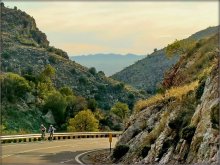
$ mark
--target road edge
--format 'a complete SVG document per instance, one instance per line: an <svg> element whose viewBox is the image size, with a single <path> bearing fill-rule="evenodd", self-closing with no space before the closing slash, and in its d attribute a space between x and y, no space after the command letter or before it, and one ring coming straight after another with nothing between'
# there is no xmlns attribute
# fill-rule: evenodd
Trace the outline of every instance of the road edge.
<svg viewBox="0 0 220 165"><path fill-rule="evenodd" d="M101 149L96 149L87 151L79 154L75 157L75 161L80 164L83 165L87 165L81 161L80 158L86 154L89 153L101 150L105 150L107 148L103 148Z"/></svg>

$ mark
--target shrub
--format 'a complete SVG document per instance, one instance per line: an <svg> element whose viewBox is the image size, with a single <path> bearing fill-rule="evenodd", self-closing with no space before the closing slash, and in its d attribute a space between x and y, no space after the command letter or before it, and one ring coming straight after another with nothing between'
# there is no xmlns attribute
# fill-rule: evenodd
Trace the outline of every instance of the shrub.
<svg viewBox="0 0 220 165"><path fill-rule="evenodd" d="M88 83L88 81L86 77L82 76L79 78L79 83L84 84L84 85Z"/></svg>
<svg viewBox="0 0 220 165"><path fill-rule="evenodd" d="M68 57L67 53L60 49L58 49L52 46L48 46L50 47L47 47L47 50L50 52L52 52L58 55L67 59L68 59Z"/></svg>
<svg viewBox="0 0 220 165"><path fill-rule="evenodd" d="M191 141L194 135L196 128L195 126L187 126L185 127L184 127L181 133L181 137L185 140L187 140L189 143Z"/></svg>
<svg viewBox="0 0 220 165"><path fill-rule="evenodd" d="M92 67L89 69L89 71L92 75L96 75L96 72L97 74L96 68Z"/></svg>
<svg viewBox="0 0 220 165"><path fill-rule="evenodd" d="M121 91L123 88L124 90L125 84L123 83L119 83L115 85L114 88L116 91Z"/></svg>
<svg viewBox="0 0 220 165"><path fill-rule="evenodd" d="M76 74L77 73L75 68L73 68L69 71L73 74Z"/></svg>
<svg viewBox="0 0 220 165"><path fill-rule="evenodd" d="M55 64L59 61L58 60L56 56L52 55L50 55L48 59L50 63Z"/></svg>
<svg viewBox="0 0 220 165"><path fill-rule="evenodd" d="M9 52L4 51L3 53L2 51L1 57L3 57L5 59L9 59L11 56Z"/></svg>
<svg viewBox="0 0 220 165"><path fill-rule="evenodd" d="M35 76L27 74L26 74L23 76L26 80L31 81L35 83L37 82L37 78Z"/></svg>
<svg viewBox="0 0 220 165"><path fill-rule="evenodd" d="M151 148L150 146L144 146L144 147L141 152L141 155L144 159L148 154L148 153Z"/></svg>
<svg viewBox="0 0 220 165"><path fill-rule="evenodd" d="M176 129L176 130L181 128L182 123L182 119L181 116L180 116L176 117L176 118L169 121L168 126L172 129Z"/></svg>
<svg viewBox="0 0 220 165"><path fill-rule="evenodd" d="M25 96L25 94L31 90L31 88L27 80L24 78L16 74L10 73L8 73L3 79L1 84L2 86L2 90L1 92L3 97L5 97L10 101L14 102L16 98L20 98Z"/></svg>
<svg viewBox="0 0 220 165"><path fill-rule="evenodd" d="M122 131L123 129L121 125L119 124L117 124L113 126L112 129L112 130L117 131Z"/></svg>
<svg viewBox="0 0 220 165"><path fill-rule="evenodd" d="M129 150L129 146L127 145L118 145L118 147L117 145L113 151L113 159L114 157L117 161L118 160L126 154Z"/></svg>
<svg viewBox="0 0 220 165"><path fill-rule="evenodd" d="M73 92L71 88L67 86L63 86L65 87L61 87L59 90L62 95L67 96L72 96L73 94Z"/></svg>

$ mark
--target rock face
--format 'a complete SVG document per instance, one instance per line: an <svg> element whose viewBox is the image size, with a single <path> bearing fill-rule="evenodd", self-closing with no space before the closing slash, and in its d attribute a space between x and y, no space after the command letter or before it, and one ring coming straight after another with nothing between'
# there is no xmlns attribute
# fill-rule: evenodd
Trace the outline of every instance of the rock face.
<svg viewBox="0 0 220 165"><path fill-rule="evenodd" d="M194 59L201 57L201 52L203 52L202 57L207 55L212 59L199 68L204 71L197 70L197 73L189 78L185 77L185 81L176 81L181 76L177 74L173 75L172 76L173 70L170 71L172 78L176 85L182 85L194 81L199 80L198 86L194 89L187 92L179 98L167 98L166 96L167 92L161 100L147 106L140 111L132 115L123 134L118 141L117 146L122 145L129 145L129 150L117 163L133 164L137 163L138 164L217 164L218 160L220 135L219 134L219 104L220 100L218 95L219 89L218 85L219 79L219 71L216 48L214 45L209 51L205 52L204 53L203 46L209 46L217 42L217 40L211 44L209 41L214 41L213 38L206 42L192 54L181 59L173 68L177 70L178 73L186 73L188 68L192 71L192 65L198 65L199 61ZM181 89L179 86L175 86L176 92ZM172 90L173 86L171 88L166 91ZM213 58L210 56L213 52Z"/></svg>

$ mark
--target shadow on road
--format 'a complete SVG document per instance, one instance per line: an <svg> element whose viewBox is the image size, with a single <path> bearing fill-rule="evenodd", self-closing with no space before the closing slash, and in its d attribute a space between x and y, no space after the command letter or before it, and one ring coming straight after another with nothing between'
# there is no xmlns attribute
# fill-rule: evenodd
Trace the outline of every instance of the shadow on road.
<svg viewBox="0 0 220 165"><path fill-rule="evenodd" d="M59 163L66 164L78 164L75 159L76 156L81 153L86 152L84 151L61 151L63 152L50 153L42 154L41 158L42 160L46 160L49 163L53 163L55 164Z"/></svg>

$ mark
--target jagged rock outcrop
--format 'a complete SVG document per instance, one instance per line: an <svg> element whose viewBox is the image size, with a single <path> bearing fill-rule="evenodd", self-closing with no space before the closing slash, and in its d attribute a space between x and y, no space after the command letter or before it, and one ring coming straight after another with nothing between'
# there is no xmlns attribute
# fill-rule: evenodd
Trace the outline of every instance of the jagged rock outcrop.
<svg viewBox="0 0 220 165"><path fill-rule="evenodd" d="M120 159L115 163L136 164L218 164L219 146L220 137L219 132L219 105L220 101L219 96L219 87L218 85L219 81L218 50L216 49L217 45L217 35L205 40L200 47L195 49L193 53L186 55L182 58L180 60L167 75L173 78L171 82L175 82L167 90L164 95L160 94L152 98L152 102L143 101L139 104L146 104L145 108L142 108L134 114L131 117L124 132L120 138L116 146L125 145L129 146L128 152ZM192 89L188 83L192 83L195 84ZM190 73L190 72L194 74L186 77L186 73ZM182 80L183 76L186 79ZM175 72L175 75L171 74Z"/></svg>

